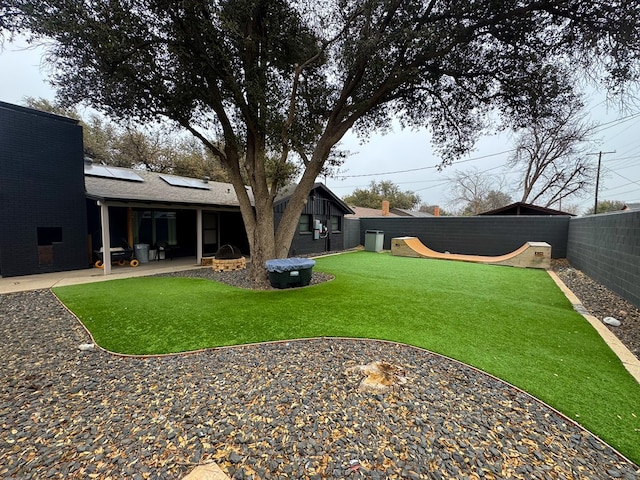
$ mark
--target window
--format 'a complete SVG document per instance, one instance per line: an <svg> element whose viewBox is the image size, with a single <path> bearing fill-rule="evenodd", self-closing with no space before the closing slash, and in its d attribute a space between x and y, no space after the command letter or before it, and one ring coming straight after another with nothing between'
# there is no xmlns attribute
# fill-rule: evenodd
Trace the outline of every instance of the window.
<svg viewBox="0 0 640 480"><path fill-rule="evenodd" d="M302 214L300 217L299 223L299 227L298 229L300 233L310 233L311 231L311 215L306 214Z"/></svg>
<svg viewBox="0 0 640 480"><path fill-rule="evenodd" d="M40 266L50 266L54 265L54 244L58 244L62 243L62 227L37 227L38 257L38 262Z"/></svg>
<svg viewBox="0 0 640 480"><path fill-rule="evenodd" d="M37 227L38 246L46 246L62 242L62 228L58 227Z"/></svg>
<svg viewBox="0 0 640 480"><path fill-rule="evenodd" d="M341 229L341 216L337 216L333 215L335 216L331 216L331 232L339 232Z"/></svg>
<svg viewBox="0 0 640 480"><path fill-rule="evenodd" d="M172 211L154 211L155 229L155 233L154 244L160 244L177 245L177 235L176 212Z"/></svg>
<svg viewBox="0 0 640 480"><path fill-rule="evenodd" d="M174 211L166 211L162 210L154 211L146 211L138 210L134 212L134 243L147 243L153 245L164 244L177 245L177 213Z"/></svg>

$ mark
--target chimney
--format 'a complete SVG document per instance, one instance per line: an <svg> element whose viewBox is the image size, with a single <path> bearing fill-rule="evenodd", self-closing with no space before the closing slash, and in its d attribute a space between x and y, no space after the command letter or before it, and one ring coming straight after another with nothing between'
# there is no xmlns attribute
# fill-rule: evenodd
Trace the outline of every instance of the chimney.
<svg viewBox="0 0 640 480"><path fill-rule="evenodd" d="M382 203L382 215L384 216L388 216L389 214L390 207L389 205L389 201L385 200L383 200Z"/></svg>
<svg viewBox="0 0 640 480"><path fill-rule="evenodd" d="M441 216L440 215L440 207L438 206L434 206L434 211L433 215L437 217Z"/></svg>

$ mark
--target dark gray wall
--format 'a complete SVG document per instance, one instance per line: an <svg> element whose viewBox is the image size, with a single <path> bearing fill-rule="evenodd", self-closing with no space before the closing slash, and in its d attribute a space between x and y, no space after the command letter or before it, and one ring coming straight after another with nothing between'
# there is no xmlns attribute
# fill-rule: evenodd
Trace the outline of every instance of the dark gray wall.
<svg viewBox="0 0 640 480"><path fill-rule="evenodd" d="M362 244L360 240L361 236L360 233L361 229L360 224L360 219L344 217L344 248L349 249L354 248Z"/></svg>
<svg viewBox="0 0 640 480"><path fill-rule="evenodd" d="M566 244L570 218L566 216L479 216L475 217L394 217L388 218L376 217L360 219L360 244L364 245L364 238L366 230L380 230L384 232L384 249L390 249L391 239L395 237L406 236L418 237L426 246L436 251L465 254L488 255L500 255L513 251L528 241L543 241L552 245L552 258L564 258L566 254Z"/></svg>
<svg viewBox="0 0 640 480"><path fill-rule="evenodd" d="M5 103L0 101L0 276L12 276L77 269L88 267L87 229L84 186L82 130L77 121ZM39 245L38 234L39 227L41 232L48 228L60 232L49 245Z"/></svg>
<svg viewBox="0 0 640 480"><path fill-rule="evenodd" d="M312 220L320 220L328 229L328 235L324 238L314 239L313 232L302 232L296 231L289 252L289 256L306 255L331 251L340 251L345 249L344 238L345 221L343 208L322 188L318 187L312 190L301 214L311 215ZM284 201L278 202L274 205L274 217L276 228L282 217L285 209L288 203L288 199ZM336 216L340 217L340 230L333 231L331 225L331 216Z"/></svg>
<svg viewBox="0 0 640 480"><path fill-rule="evenodd" d="M572 265L630 302L640 308L640 211L608 213L572 219L569 229L567 253L567 258Z"/></svg>

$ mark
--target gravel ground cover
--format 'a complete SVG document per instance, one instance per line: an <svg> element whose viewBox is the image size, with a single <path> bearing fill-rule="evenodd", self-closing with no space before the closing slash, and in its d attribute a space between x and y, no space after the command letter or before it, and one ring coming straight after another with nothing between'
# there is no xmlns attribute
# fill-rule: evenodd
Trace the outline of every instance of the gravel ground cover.
<svg viewBox="0 0 640 480"><path fill-rule="evenodd" d="M376 341L333 339L314 339L211 350L187 355L150 358L117 357L97 349L82 351L77 346L90 341L88 334L49 291L39 291L0 295L0 475L0 479L85 478L180 479L200 462L215 461L234 479L337 479L346 478L397 479L492 478L550 479L640 479L638 468L587 432L529 396L489 376L451 360L412 347ZM348 368L381 359L404 368L408 382L383 396L358 391L361 376L344 373ZM242 275L226 275L228 282L243 285ZM185 275L211 275L210 269L191 271ZM313 283L330 279L314 275Z"/></svg>

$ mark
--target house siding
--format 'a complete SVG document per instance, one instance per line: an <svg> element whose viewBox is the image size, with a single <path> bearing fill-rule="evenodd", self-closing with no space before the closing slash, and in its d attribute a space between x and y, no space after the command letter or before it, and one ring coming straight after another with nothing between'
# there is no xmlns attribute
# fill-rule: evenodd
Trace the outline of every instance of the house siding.
<svg viewBox="0 0 640 480"><path fill-rule="evenodd" d="M88 267L86 212L84 187L82 130L76 121L0 102L0 226L0 274L4 277L78 269ZM48 241L42 232L56 232Z"/></svg>
<svg viewBox="0 0 640 480"><path fill-rule="evenodd" d="M293 239L289 252L289 256L307 255L332 251L339 251L344 249L344 236L345 224L344 211L327 195L320 189L313 189L301 215L311 215L312 219L312 225L314 220L320 220L328 229L328 235L324 238L314 240L312 232L301 232L297 231ZM276 229L281 219L288 202L289 201L285 200L274 205L274 210ZM331 226L331 216L339 216L340 230L332 231Z"/></svg>

